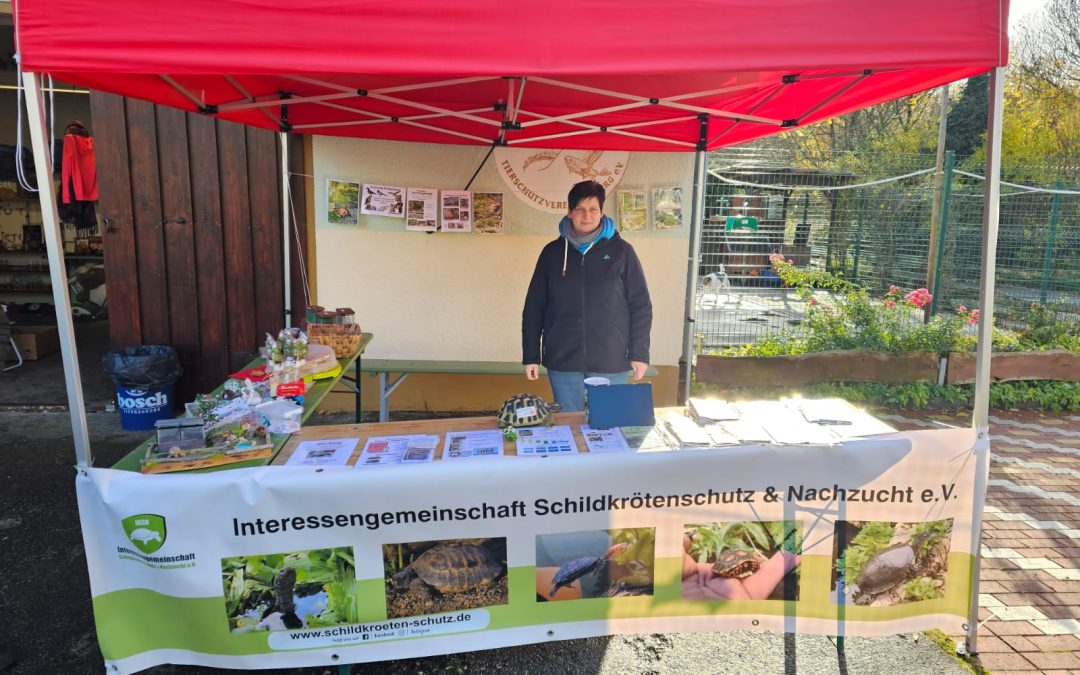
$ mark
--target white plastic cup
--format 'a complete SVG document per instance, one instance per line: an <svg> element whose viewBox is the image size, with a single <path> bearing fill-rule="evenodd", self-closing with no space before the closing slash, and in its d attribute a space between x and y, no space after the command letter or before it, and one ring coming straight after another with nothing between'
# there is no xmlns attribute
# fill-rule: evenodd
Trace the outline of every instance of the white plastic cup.
<svg viewBox="0 0 1080 675"><path fill-rule="evenodd" d="M605 386L610 385L610 380L605 377L590 377L584 379L584 383L586 387L597 386Z"/></svg>

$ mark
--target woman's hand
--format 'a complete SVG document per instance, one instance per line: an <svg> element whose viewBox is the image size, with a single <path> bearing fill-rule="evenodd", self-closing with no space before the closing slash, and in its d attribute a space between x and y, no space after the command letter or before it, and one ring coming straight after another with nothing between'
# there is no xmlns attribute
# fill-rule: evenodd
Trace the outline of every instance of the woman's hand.
<svg viewBox="0 0 1080 675"><path fill-rule="evenodd" d="M631 362L633 380L640 381L645 375L649 364L638 361L631 361Z"/></svg>
<svg viewBox="0 0 1080 675"><path fill-rule="evenodd" d="M524 371L525 375L528 380L537 380L539 376L539 364L524 364Z"/></svg>

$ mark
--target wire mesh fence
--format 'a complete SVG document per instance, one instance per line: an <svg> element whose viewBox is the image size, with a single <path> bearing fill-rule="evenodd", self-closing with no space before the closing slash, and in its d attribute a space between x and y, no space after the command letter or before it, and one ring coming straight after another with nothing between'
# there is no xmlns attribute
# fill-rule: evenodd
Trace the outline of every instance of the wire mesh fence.
<svg viewBox="0 0 1080 675"><path fill-rule="evenodd" d="M948 312L960 305L977 307L981 262L983 195L982 165L975 159L947 163L942 187L940 229L931 235L931 213L935 203L933 154L921 155L838 153L813 161L773 148L750 145L710 154L701 255L697 327L700 349L747 344L769 333L799 331L807 309L792 290L784 288L770 268L768 256L778 252L800 268L827 270L855 282L873 294L883 294L892 284L906 290L937 285L936 312ZM1001 198L996 297L998 325L1021 326L1034 303L1053 304L1061 320L1080 320L1080 205L1080 167L1006 166L1003 170ZM942 248L938 266L930 264L931 238Z"/></svg>

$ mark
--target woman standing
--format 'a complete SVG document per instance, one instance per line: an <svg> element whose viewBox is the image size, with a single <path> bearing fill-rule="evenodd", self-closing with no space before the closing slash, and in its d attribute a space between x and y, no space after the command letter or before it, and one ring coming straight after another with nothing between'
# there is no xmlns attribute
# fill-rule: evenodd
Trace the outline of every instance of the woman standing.
<svg viewBox="0 0 1080 675"><path fill-rule="evenodd" d="M651 301L642 267L631 245L620 237L611 218L603 214L605 189L596 181L583 181L573 186L568 195L568 214L559 224L560 237L544 247L539 256L525 300L522 323L523 359L525 376L532 381L538 379L540 363L547 367L555 401L566 411L584 411L584 379L601 375L615 384L626 383L629 377L640 380L648 367L652 313Z"/></svg>

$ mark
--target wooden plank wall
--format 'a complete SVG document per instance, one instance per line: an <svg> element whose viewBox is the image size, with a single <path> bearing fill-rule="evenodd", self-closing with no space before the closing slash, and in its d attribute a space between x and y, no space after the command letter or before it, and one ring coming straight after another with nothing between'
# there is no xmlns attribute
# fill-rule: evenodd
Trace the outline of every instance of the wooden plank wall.
<svg viewBox="0 0 1080 675"><path fill-rule="evenodd" d="M284 325L280 152L276 133L95 91L90 94L99 176L100 208L104 221L104 251L110 311L110 334L113 348L146 344L170 344L178 352L185 373L178 385L179 400L189 400L198 392L208 392L225 380L227 374L252 359L266 332L277 333ZM295 241L293 236L291 275L294 318L303 318L304 296ZM290 138L292 164L302 166L302 138ZM296 209L300 236L306 239L306 210L301 202ZM293 195L303 199L302 183L293 183Z"/></svg>

